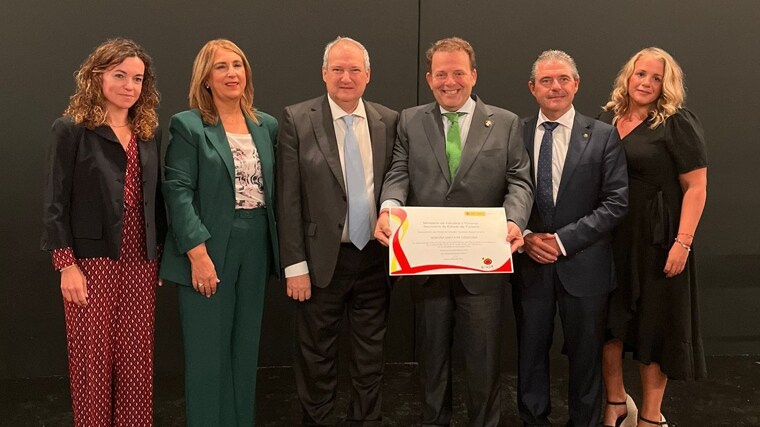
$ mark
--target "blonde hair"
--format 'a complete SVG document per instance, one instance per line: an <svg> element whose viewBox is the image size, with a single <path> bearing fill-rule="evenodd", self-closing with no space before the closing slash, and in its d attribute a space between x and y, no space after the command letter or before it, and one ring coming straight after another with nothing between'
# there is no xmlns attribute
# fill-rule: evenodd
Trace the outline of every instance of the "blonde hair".
<svg viewBox="0 0 760 427"><path fill-rule="evenodd" d="M198 53L194 61L188 98L190 108L196 108L200 110L203 121L207 124L216 124L219 119L218 112L213 101L213 95L210 89L206 87L206 82L212 70L215 54L220 49L226 49L238 55L242 60L245 69L246 85L240 100L240 107L244 114L256 123L258 123L253 104L254 90L252 80L252 69L243 51L232 41L225 39L215 39L206 43Z"/></svg>
<svg viewBox="0 0 760 427"><path fill-rule="evenodd" d="M656 47L648 47L634 54L622 68L616 77L609 100L603 108L606 111L614 111L613 123L629 112L630 104L628 89L628 80L635 70L635 63L643 56L649 56L664 61L664 71L662 89L661 93L649 114L651 121L650 128L654 129L663 123L669 117L676 113L683 105L685 98L684 78L682 69L671 55L664 50Z"/></svg>
<svg viewBox="0 0 760 427"><path fill-rule="evenodd" d="M105 106L106 101L102 89L102 83L103 73L120 64L128 58L137 57L143 62L145 68L140 96L128 111L128 118L133 130L141 140L151 139L158 124L156 109L160 100L160 96L156 88L156 77L152 67L152 60L143 49L132 40L120 38L106 40L93 51L74 74L76 85L76 91L70 98L69 104L63 114L72 118L74 124L82 124L89 130L107 123L107 110Z"/></svg>

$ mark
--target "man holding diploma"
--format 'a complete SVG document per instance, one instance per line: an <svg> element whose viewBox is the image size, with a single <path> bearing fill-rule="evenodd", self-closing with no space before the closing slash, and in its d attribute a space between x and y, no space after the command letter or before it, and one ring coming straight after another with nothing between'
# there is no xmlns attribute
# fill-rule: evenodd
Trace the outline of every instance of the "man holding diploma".
<svg viewBox="0 0 760 427"><path fill-rule="evenodd" d="M401 114L391 167L385 179L380 199L382 203L375 234L380 242L387 245L390 234L388 207L400 206L453 207L504 207L509 223L506 239L514 252L523 245L521 229L526 225L533 201L529 159L522 140L522 131L518 117L509 111L484 104L472 91L477 79L474 50L468 42L457 37L436 41L427 52L428 71L425 77L437 102L404 110ZM409 275L404 281L410 282L414 302L420 376L424 393L422 425L450 425L452 412L451 344L462 351L466 374L469 426L498 426L500 417L500 340L499 327L503 290L508 282L508 276L497 274L468 274L464 275Z"/></svg>
<svg viewBox="0 0 760 427"><path fill-rule="evenodd" d="M626 162L618 132L611 126L577 113L572 103L579 86L579 75L574 60L563 51L550 50L542 53L534 63L528 85L540 108L539 115L523 120L524 138L531 160L532 173L536 183L536 196L525 237L525 253L515 257L515 275L513 297L518 337L518 409L525 426L550 426L549 352L552 340L555 314L558 308L562 322L565 347L569 361L569 426L598 426L601 407L601 360L608 294L614 288L611 240L611 231L621 221L627 210L628 195Z"/></svg>

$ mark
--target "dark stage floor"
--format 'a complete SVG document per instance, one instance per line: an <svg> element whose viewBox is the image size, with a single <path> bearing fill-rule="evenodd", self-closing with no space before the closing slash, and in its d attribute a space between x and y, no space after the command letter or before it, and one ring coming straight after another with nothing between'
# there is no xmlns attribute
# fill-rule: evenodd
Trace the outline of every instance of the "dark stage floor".
<svg viewBox="0 0 760 427"><path fill-rule="evenodd" d="M700 382L673 382L669 385L663 410L668 419L680 427L693 426L760 426L760 356L721 356L708 358L708 379ZM0 426L70 426L72 422L67 378L46 378L48 379L0 380ZM295 393L291 368L264 368L259 370L258 419L260 426L298 426L300 412ZM384 394L384 426L415 426L420 406L417 391L416 364L389 364L386 370ZM181 378L158 377L156 381L155 400L155 426L184 426L184 404ZM564 397L567 389L567 379L562 361L556 361L553 390L554 411L551 419L558 425L564 425L567 414ZM504 388L503 406L505 426L519 426L515 404L516 380L514 374L505 374L502 379ZM466 417L461 376L457 376L455 387L455 414L453 426L464 426ZM632 395L638 402L640 395L635 364L626 360L626 379ZM345 411L348 394L346 381L343 378L336 407L340 414Z"/></svg>

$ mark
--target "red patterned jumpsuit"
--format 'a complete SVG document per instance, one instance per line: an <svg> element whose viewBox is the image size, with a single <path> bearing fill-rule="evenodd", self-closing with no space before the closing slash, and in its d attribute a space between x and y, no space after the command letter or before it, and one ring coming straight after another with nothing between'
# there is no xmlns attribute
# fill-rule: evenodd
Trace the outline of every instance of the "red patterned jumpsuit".
<svg viewBox="0 0 760 427"><path fill-rule="evenodd" d="M72 247L53 250L53 263L57 270L76 263L86 278L88 301L87 306L81 308L74 303L64 301L74 421L75 426L122 426L127 427L152 426L153 364L155 291L157 283L158 260L147 260L139 158L136 138L133 134L126 151L127 161L125 181L123 227L119 260L113 260L106 257L75 259Z"/></svg>

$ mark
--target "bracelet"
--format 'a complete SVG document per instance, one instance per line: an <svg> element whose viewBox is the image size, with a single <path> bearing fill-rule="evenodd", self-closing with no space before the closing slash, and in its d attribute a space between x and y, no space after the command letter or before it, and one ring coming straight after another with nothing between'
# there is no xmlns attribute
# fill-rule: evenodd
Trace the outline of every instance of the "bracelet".
<svg viewBox="0 0 760 427"><path fill-rule="evenodd" d="M60 269L59 272L62 272L66 270L76 266L76 264L73 264L66 266Z"/></svg>
<svg viewBox="0 0 760 427"><path fill-rule="evenodd" d="M680 232L676 235L684 235L692 238L693 240L694 236L693 234L692 234Z"/></svg>
<svg viewBox="0 0 760 427"><path fill-rule="evenodd" d="M677 243L688 252L692 251L691 250L691 246L686 244L683 242L677 237L675 239L676 244Z"/></svg>

